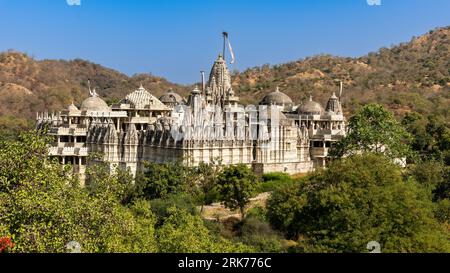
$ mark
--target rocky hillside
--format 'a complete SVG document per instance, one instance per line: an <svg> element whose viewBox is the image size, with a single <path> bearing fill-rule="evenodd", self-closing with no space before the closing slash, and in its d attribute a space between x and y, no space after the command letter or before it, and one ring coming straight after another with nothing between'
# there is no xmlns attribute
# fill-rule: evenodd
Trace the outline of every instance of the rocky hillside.
<svg viewBox="0 0 450 273"><path fill-rule="evenodd" d="M426 114L435 112L448 118L450 99L450 27L433 30L408 42L389 48L383 48L378 51L359 58L348 58L325 55L315 56L289 63L270 66L256 67L234 75L233 82L235 90L244 103L256 103L266 94L275 90L277 85L295 101L299 103L311 94L318 101L324 103L333 91L337 91L340 79L346 84L343 99L345 109L351 114L359 105L370 102L378 102L386 105L400 115L409 111L415 111ZM154 94L160 95L170 88L186 96L191 87L174 84L162 78L146 74L136 75L132 77L87 61L77 59L72 61L56 60L37 61L23 53L10 51L0 54L0 133L5 130L16 131L25 128L31 124L36 112L46 109L57 110L67 106L73 100L77 105L88 96L87 83L89 78L100 95L112 102L117 100L137 87L141 83Z"/></svg>
<svg viewBox="0 0 450 273"><path fill-rule="evenodd" d="M88 96L88 80L90 80L93 87L96 87L99 94L110 102L116 101L138 87L140 83L157 95L162 94L169 89L184 91L185 87L171 83L164 79L147 74L136 75L132 77L87 61L77 59L72 61L56 60L48 60L38 61L22 53L10 51L0 54L0 130L9 127L14 127L16 123L24 126L35 117L35 113L44 109L57 110L67 106L73 101L79 104Z"/></svg>
<svg viewBox="0 0 450 273"><path fill-rule="evenodd" d="M250 103L255 97L262 98L267 92L275 90L277 85L296 102L300 102L311 94L317 100L325 103L332 91L338 91L339 80L344 81L345 89L343 99L347 111L352 112L361 104L369 102L379 102L388 106L399 114L412 110L425 113L435 110L443 110L450 107L450 27L437 29L410 41L391 48L383 48L378 51L359 58L349 58L324 55L316 56L280 65L256 67L239 74L234 78L234 86L243 100Z"/></svg>

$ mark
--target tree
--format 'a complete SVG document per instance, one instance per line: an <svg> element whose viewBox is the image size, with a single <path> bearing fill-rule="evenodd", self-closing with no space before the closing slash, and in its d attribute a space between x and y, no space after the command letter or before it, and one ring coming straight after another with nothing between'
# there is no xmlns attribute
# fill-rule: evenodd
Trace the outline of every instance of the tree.
<svg viewBox="0 0 450 273"><path fill-rule="evenodd" d="M146 162L145 167L146 171L136 179L136 187L137 195L145 198L149 200L159 198L166 198L168 195L191 191L193 188L194 180L191 173L191 169L185 166L180 162L169 162L161 164Z"/></svg>
<svg viewBox="0 0 450 273"><path fill-rule="evenodd" d="M448 120L447 118L433 115L428 117L428 123L426 127L427 133L431 136L433 140L432 145L433 143L432 149L434 157L445 162L445 164L450 166L450 129L448 124Z"/></svg>
<svg viewBox="0 0 450 273"><path fill-rule="evenodd" d="M268 208L267 215L272 225L286 234L288 238L292 238L297 239L301 230L299 226L302 222L298 220L299 215L298 214L307 203L307 198L302 192L303 188L298 185L290 185L274 191L268 201Z"/></svg>
<svg viewBox="0 0 450 273"><path fill-rule="evenodd" d="M428 192L420 185L412 179L403 177L402 169L387 158L381 155L371 154L354 156L333 162L327 170L316 171L307 181L302 184L276 192L268 203L268 216L274 227L286 232L288 236L298 240L299 244L297 251L314 252L366 252L366 246L369 241L376 241L380 243L383 252L450 252L450 247L448 239L449 234L434 217L434 205L429 198Z"/></svg>
<svg viewBox="0 0 450 273"><path fill-rule="evenodd" d="M411 137L406 131L395 119L390 111L386 110L383 106L376 104L369 104L361 108L355 115L350 118L348 126L349 133L332 148L331 155L340 157L357 154L363 152L369 152L382 153L392 159L399 159L412 156L409 145L409 142Z"/></svg>
<svg viewBox="0 0 450 273"><path fill-rule="evenodd" d="M413 178L427 189L432 195L432 201L438 201L443 199L450 198L450 183L449 179L450 171L450 167L446 166L442 163L438 161L427 161L421 162L412 167L410 172Z"/></svg>
<svg viewBox="0 0 450 273"><path fill-rule="evenodd" d="M142 201L137 201L127 206L121 205L120 195L115 191L120 188L117 179L113 176L105 180L96 178L97 190L89 190L80 186L76 178L71 173L70 167L61 165L47 156L47 139L33 133L22 134L17 140L4 141L0 143L0 236L8 236L14 245L12 252L33 252L46 253L65 252L65 245L69 242L75 240L81 244L83 252L154 252L158 250L154 239L154 228L155 220L149 204Z"/></svg>
<svg viewBox="0 0 450 273"><path fill-rule="evenodd" d="M428 134L426 129L427 123L426 117L425 117L418 113L414 112L412 113L407 113L403 119L402 124L409 133L411 134L412 138L411 146L413 150L418 152L422 157L428 157L432 148L433 144L433 137Z"/></svg>
<svg viewBox="0 0 450 273"><path fill-rule="evenodd" d="M221 169L221 165L215 163L207 164L202 162L193 170L193 174L196 178L196 185L199 190L198 198L201 204L201 212L203 212L204 205L211 203L219 198L216 185L219 174Z"/></svg>
<svg viewBox="0 0 450 273"><path fill-rule="evenodd" d="M406 114L402 122L402 124L413 137L412 146L413 150L417 151L421 155L423 160L437 160L445 162L448 165L450 165L450 129L445 118L438 115L430 115L427 117L414 112Z"/></svg>
<svg viewBox="0 0 450 273"><path fill-rule="evenodd" d="M244 208L248 204L250 200L255 194L259 186L259 180L253 172L253 171L243 164L229 166L223 169L218 178L218 186L221 198L227 208L233 209L239 209L239 210L243 220L245 216Z"/></svg>
<svg viewBox="0 0 450 273"><path fill-rule="evenodd" d="M284 251L282 241L282 237L280 232L273 230L268 222L255 216L248 215L245 219L241 224L238 230L238 239L245 244L253 247L256 251L266 253L278 253Z"/></svg>
<svg viewBox="0 0 450 273"><path fill-rule="evenodd" d="M188 212L184 210L173 207L169 209L169 215L165 218L164 223L157 231L157 239L160 251L166 253L210 253L233 252L250 252L252 249L241 244L234 244L218 236L213 235L205 226L202 219L198 216L192 215Z"/></svg>

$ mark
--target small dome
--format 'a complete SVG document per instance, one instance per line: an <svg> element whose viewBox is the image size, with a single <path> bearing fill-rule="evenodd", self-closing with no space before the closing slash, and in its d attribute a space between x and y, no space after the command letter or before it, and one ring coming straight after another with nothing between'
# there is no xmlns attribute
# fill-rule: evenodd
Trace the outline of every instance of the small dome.
<svg viewBox="0 0 450 273"><path fill-rule="evenodd" d="M291 98L285 94L279 91L279 89L277 86L277 90L274 92L270 93L264 97L260 103L260 105L270 105L274 104L280 106L292 106L293 104L293 102Z"/></svg>
<svg viewBox="0 0 450 273"><path fill-rule="evenodd" d="M197 87L199 86L195 86L194 91L193 89L191 93L194 94L201 94L201 92L199 88Z"/></svg>
<svg viewBox="0 0 450 273"><path fill-rule="evenodd" d="M160 101L165 104L180 104L184 103L184 99L178 94L171 90L159 98Z"/></svg>
<svg viewBox="0 0 450 273"><path fill-rule="evenodd" d="M312 100L312 99L311 95L309 101L299 106L298 111L299 114L314 115L320 115L324 112L324 108L318 103Z"/></svg>
<svg viewBox="0 0 450 273"><path fill-rule="evenodd" d="M93 96L92 96L83 101L80 109L83 111L90 111L105 112L110 111L110 109L106 102L96 95L95 95Z"/></svg>
<svg viewBox="0 0 450 273"><path fill-rule="evenodd" d="M72 103L67 109L69 112L76 111L80 110L75 106L73 102Z"/></svg>

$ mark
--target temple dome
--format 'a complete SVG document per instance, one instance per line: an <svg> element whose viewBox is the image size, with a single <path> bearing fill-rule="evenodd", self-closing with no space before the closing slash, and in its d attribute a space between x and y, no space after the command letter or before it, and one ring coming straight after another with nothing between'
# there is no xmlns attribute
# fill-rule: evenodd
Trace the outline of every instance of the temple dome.
<svg viewBox="0 0 450 273"><path fill-rule="evenodd" d="M103 112L110 111L110 109L106 102L96 95L95 95L86 99L82 102L81 107L80 109L83 111L92 111Z"/></svg>
<svg viewBox="0 0 450 273"><path fill-rule="evenodd" d="M147 108L151 106L154 107L165 107L163 103L149 92L141 85L138 89L127 95L120 103L129 104L138 109Z"/></svg>
<svg viewBox="0 0 450 273"><path fill-rule="evenodd" d="M184 99L178 94L171 90L159 98L160 101L165 104L180 104L184 103Z"/></svg>
<svg viewBox="0 0 450 273"><path fill-rule="evenodd" d="M299 114L314 115L320 115L324 113L324 108L318 103L312 100L312 99L311 95L309 101L299 106L298 111Z"/></svg>
<svg viewBox="0 0 450 273"><path fill-rule="evenodd" d="M293 104L293 102L291 98L282 92L280 92L278 86L277 89L275 92L270 93L263 98L260 103L262 105L272 105L272 104L280 106L292 106Z"/></svg>
<svg viewBox="0 0 450 273"><path fill-rule="evenodd" d="M71 103L73 104L69 105L70 106L66 109L71 112L75 111L79 111L79 109L75 106L73 102Z"/></svg>

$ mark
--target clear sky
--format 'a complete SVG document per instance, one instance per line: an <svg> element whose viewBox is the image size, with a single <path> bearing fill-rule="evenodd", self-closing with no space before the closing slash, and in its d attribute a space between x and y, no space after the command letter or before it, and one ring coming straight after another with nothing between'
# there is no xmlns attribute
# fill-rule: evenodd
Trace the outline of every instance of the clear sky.
<svg viewBox="0 0 450 273"><path fill-rule="evenodd" d="M221 50L222 43L221 36L222 31L228 31L237 59L231 69L242 70L267 63L278 64L321 53L346 56L360 56L383 47L410 40L411 36L418 36L436 27L450 25L450 0L381 0L381 6L369 6L366 0L145 0L81 0L81 6L69 6L66 0L0 0L0 51L13 49L25 52L39 59L66 59L83 58L131 75L135 73L148 72L179 83L192 83L198 81L200 69L208 71L213 61Z"/></svg>

